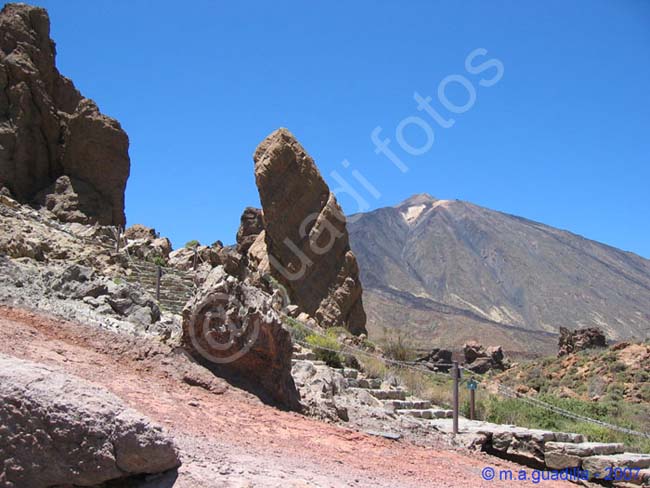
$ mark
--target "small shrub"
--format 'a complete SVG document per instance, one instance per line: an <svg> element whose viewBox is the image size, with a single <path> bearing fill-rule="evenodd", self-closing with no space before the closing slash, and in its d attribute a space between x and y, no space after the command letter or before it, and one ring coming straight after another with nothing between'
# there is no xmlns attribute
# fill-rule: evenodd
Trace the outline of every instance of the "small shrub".
<svg viewBox="0 0 650 488"><path fill-rule="evenodd" d="M166 266L166 263L164 259L160 256L156 256L152 258L152 263L158 266L162 266L162 267Z"/></svg>
<svg viewBox="0 0 650 488"><path fill-rule="evenodd" d="M311 334L306 337L306 342L313 348L318 360L322 360L329 366L335 368L341 368L343 363L341 356L338 351L340 351L340 345L334 338L312 334Z"/></svg>
<svg viewBox="0 0 650 488"><path fill-rule="evenodd" d="M391 338L390 336L385 339L385 344L383 348L385 356L396 361L408 361L413 359L415 355L413 351L406 345L404 338L402 334L398 334L396 339Z"/></svg>
<svg viewBox="0 0 650 488"><path fill-rule="evenodd" d="M624 372L627 368L627 367L624 363L617 360L610 364L609 368L610 372L615 373Z"/></svg>
<svg viewBox="0 0 650 488"><path fill-rule="evenodd" d="M201 244L200 243L198 240L191 240L187 242L186 242L184 246L185 248L190 249L197 247Z"/></svg>
<svg viewBox="0 0 650 488"><path fill-rule="evenodd" d="M307 337L310 333L309 329L302 324L298 321L290 317L284 317L283 320L287 326L293 341L296 342L301 343L305 342Z"/></svg>

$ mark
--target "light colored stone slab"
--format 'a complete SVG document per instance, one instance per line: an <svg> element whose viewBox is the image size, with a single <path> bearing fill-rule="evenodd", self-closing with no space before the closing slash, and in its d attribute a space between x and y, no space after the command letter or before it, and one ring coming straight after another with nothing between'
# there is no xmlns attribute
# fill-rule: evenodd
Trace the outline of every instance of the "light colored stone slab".
<svg viewBox="0 0 650 488"><path fill-rule="evenodd" d="M547 442L545 445L545 452L555 451L573 456L584 457L598 455L606 455L624 453L624 445L620 443L609 443L589 442L577 443L555 442Z"/></svg>
<svg viewBox="0 0 650 488"><path fill-rule="evenodd" d="M583 469L588 471L590 478L602 479L610 474L608 471L611 468L637 468L646 469L650 468L650 454L626 453L621 454L605 455L600 455L583 458Z"/></svg>

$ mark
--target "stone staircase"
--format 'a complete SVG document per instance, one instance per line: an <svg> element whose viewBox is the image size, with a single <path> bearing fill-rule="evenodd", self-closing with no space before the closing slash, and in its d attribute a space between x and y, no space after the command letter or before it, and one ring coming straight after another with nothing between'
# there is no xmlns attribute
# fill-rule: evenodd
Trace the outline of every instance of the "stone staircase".
<svg viewBox="0 0 650 488"><path fill-rule="evenodd" d="M160 298L158 302L161 309L170 313L181 314L184 307L187 302L193 295L195 290L195 286L192 278L188 275L171 268L161 267L162 273L160 284ZM139 284L153 296L156 297L156 287L158 268L156 265L143 261L138 261L132 260L130 264L131 273L124 278L129 282Z"/></svg>
<svg viewBox="0 0 650 488"><path fill-rule="evenodd" d="M351 390L363 390L382 403L385 410L393 412L397 415L403 415L426 420L432 419L451 418L454 413L450 410L435 406L429 401L420 399L410 395L408 391L402 387L389 385L378 378L372 378L355 368L331 368L332 370L341 374L345 380L345 387ZM294 364L299 361L306 361L315 366L326 366L325 362L316 360L316 354L308 349L299 347L294 350L292 360Z"/></svg>
<svg viewBox="0 0 650 488"><path fill-rule="evenodd" d="M524 428L512 425L496 424L480 421L474 421L459 417L459 435L455 437L459 443L479 447L487 453L539 469L566 470L577 474L569 481L582 482L579 476L603 483L607 486L624 487L650 486L650 455L625 452L623 444L589 442L586 436L581 434ZM378 378L372 378L355 368L329 368L344 377L344 387L351 391L364 391L379 401L387 411L399 416L407 416L423 421L431 428L444 433L452 433L452 411L435 406L429 401L413 397L403 388L391 385ZM296 346L292 363L307 362L321 368L327 368L325 362L317 360L316 354L309 349ZM612 481L606 479L608 475L621 477Z"/></svg>

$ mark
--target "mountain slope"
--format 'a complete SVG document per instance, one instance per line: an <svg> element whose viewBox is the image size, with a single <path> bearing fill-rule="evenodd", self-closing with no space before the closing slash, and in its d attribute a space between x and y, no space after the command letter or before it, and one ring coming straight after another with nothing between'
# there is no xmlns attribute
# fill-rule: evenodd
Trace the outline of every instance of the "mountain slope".
<svg viewBox="0 0 650 488"><path fill-rule="evenodd" d="M412 197L396 206L350 216L348 225L352 249L359 260L371 334L381 334L383 328L399 329L412 335L424 349L433 345L459 346L467 339L475 338L489 344L500 343L512 351L547 353L554 348L559 327L600 326L610 339L645 338L650 334L650 260L526 219L494 211L461 201L437 200L425 194Z"/></svg>

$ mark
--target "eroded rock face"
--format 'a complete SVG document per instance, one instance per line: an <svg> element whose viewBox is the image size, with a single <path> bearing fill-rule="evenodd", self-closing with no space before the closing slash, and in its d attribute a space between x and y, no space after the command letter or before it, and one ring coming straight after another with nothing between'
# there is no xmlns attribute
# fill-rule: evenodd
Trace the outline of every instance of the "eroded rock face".
<svg viewBox="0 0 650 488"><path fill-rule="evenodd" d="M334 196L321 176L313 160L289 131L281 128L270 135L259 145L254 155L256 181L263 208L265 231L265 241L272 275L287 288L293 302L325 327L342 326L356 334L365 333L366 316L362 301L362 290L356 258L350 249L345 217Z"/></svg>
<svg viewBox="0 0 650 488"><path fill-rule="evenodd" d="M607 340L602 330L596 327L579 329L572 331L561 326L558 348L558 357L587 349L596 348L602 348L607 347Z"/></svg>
<svg viewBox="0 0 650 488"><path fill-rule="evenodd" d="M177 468L180 463L175 445L160 427L127 406L118 398L104 389L53 368L0 354L0 427L2 434L0 445L0 481L3 486L41 488L56 486L94 486L112 480L125 479L136 475L159 473Z"/></svg>
<svg viewBox="0 0 650 488"><path fill-rule="evenodd" d="M193 355L216 372L241 382L261 395L287 408L296 410L300 408L299 397L291 375L292 342L289 332L283 328L282 323L273 307L272 297L226 273L223 266L218 266L211 271L199 291L183 310L183 344Z"/></svg>
<svg viewBox="0 0 650 488"><path fill-rule="evenodd" d="M50 27L48 15L44 9L23 4L7 4L0 12L0 188L6 187L19 202L29 202L49 208L60 220L84 223L98 222L105 225L125 225L124 192L130 169L128 150L128 137L117 121L100 113L96 104L79 93L70 80L59 74L55 64L55 44L49 37Z"/></svg>

